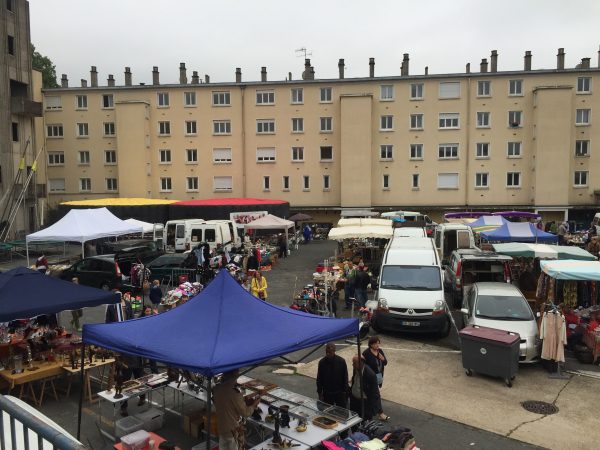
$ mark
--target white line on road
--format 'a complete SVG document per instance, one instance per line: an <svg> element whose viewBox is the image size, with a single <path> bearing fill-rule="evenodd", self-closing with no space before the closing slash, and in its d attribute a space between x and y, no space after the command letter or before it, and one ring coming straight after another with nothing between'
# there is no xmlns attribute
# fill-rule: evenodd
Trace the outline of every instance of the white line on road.
<svg viewBox="0 0 600 450"><path fill-rule="evenodd" d="M461 350L438 350L416 349L397 348L387 347L379 347L383 350L388 351L399 351L408 352L431 353L461 353ZM336 344L336 346L355 346L355 344Z"/></svg>

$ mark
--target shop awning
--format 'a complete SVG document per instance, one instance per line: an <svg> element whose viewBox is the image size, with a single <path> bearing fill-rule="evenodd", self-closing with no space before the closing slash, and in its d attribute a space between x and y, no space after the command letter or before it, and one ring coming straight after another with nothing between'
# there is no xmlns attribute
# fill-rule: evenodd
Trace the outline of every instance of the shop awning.
<svg viewBox="0 0 600 450"><path fill-rule="evenodd" d="M289 220L283 219L273 215L269 214L253 221L249 223L244 225L244 229L275 229L286 230L295 226L294 222Z"/></svg>
<svg viewBox="0 0 600 450"><path fill-rule="evenodd" d="M557 260L555 261L540 261L540 266L543 272L555 279L565 280L588 281L600 281L600 262L596 261L566 260Z"/></svg>
<svg viewBox="0 0 600 450"><path fill-rule="evenodd" d="M337 227L358 226L384 226L391 227L393 222L389 219L370 218L343 218L338 221Z"/></svg>
<svg viewBox="0 0 600 450"><path fill-rule="evenodd" d="M370 226L348 226L333 228L329 231L328 238L330 240L359 239L357 238L377 238L390 239L393 235L393 230L391 226L379 226L374 225Z"/></svg>
<svg viewBox="0 0 600 450"><path fill-rule="evenodd" d="M498 253L516 257L536 257L542 259L554 259L563 260L565 259L594 261L598 259L587 251L575 246L564 246L540 244L522 243L499 243L493 245L494 250Z"/></svg>

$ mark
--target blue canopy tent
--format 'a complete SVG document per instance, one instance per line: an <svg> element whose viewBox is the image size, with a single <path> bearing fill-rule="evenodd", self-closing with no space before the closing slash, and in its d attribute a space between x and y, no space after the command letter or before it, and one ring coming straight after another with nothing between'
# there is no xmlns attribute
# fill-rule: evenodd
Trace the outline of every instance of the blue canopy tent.
<svg viewBox="0 0 600 450"><path fill-rule="evenodd" d="M539 230L534 224L527 222L508 222L495 230L486 232L481 232L480 236L484 239L491 242L522 242L545 243L558 243L558 238L556 235Z"/></svg>
<svg viewBox="0 0 600 450"><path fill-rule="evenodd" d="M482 232L486 231L488 232L494 230L509 222L501 216L483 215L476 220L467 224L468 226L472 228L473 232Z"/></svg>
<svg viewBox="0 0 600 450"><path fill-rule="evenodd" d="M120 300L117 294L99 289L76 284L71 282L47 276L37 271L21 267L0 274L0 322L5 322L17 319L29 318L44 314L53 314L63 311L116 303Z"/></svg>

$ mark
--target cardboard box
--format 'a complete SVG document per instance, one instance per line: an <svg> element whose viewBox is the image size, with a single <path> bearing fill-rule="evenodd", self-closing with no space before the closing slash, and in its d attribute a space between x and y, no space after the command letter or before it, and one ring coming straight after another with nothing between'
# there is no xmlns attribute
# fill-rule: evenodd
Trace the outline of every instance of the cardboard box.
<svg viewBox="0 0 600 450"><path fill-rule="evenodd" d="M196 438L200 438L202 436L202 432L205 431L207 419L206 411L203 411L202 416L192 421L191 426L191 433L192 437ZM212 412L211 415L210 434L214 436L218 436L218 423L216 413Z"/></svg>
<svg viewBox="0 0 600 450"><path fill-rule="evenodd" d="M183 430L186 434L190 435L192 434L191 427L192 422L203 418L204 410L195 410L184 414L183 417L182 426Z"/></svg>

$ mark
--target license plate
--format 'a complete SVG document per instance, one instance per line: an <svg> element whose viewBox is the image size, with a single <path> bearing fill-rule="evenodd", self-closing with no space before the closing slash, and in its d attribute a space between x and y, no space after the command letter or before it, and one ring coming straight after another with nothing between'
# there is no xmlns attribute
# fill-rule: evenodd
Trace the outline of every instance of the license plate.
<svg viewBox="0 0 600 450"><path fill-rule="evenodd" d="M400 323L404 326L411 326L413 327L420 326L420 322L403 321Z"/></svg>

